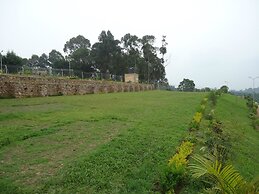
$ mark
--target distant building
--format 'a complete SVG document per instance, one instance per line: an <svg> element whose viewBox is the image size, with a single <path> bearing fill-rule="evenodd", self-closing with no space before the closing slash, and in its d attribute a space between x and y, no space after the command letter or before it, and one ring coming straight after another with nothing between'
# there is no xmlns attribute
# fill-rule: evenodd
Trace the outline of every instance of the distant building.
<svg viewBox="0 0 259 194"><path fill-rule="evenodd" d="M138 83L139 81L139 75L135 73L128 73L130 74L125 74L125 82Z"/></svg>

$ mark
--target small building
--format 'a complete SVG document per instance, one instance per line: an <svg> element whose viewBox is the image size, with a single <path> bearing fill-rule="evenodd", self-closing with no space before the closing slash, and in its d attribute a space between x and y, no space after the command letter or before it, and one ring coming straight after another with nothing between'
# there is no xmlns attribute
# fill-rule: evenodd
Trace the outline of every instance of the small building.
<svg viewBox="0 0 259 194"><path fill-rule="evenodd" d="M125 82L138 83L139 81L139 75L135 73L128 73L130 74L125 74L125 78L124 76L125 79Z"/></svg>

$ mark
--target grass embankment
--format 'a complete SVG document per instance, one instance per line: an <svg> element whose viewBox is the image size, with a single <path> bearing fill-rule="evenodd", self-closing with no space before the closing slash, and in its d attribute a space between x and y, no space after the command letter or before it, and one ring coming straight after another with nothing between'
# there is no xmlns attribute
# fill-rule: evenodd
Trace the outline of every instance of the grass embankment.
<svg viewBox="0 0 259 194"><path fill-rule="evenodd" d="M230 160L233 164L236 169L248 180L252 179L259 175L259 131L253 128L252 121L249 117L249 111L246 105L246 101L238 97L230 95L224 95L219 98L217 105L215 109L215 113L217 118L223 122L224 131L227 131L230 135L231 139L231 143Z"/></svg>
<svg viewBox="0 0 259 194"><path fill-rule="evenodd" d="M125 192L146 193L151 192L155 180L159 178L159 174L169 157L174 154L176 148L179 144L181 139L187 135L188 124L205 93L185 93L154 91L136 93L120 93L97 95L48 97L44 98L10 99L0 99L0 193L33 193L37 192L48 193L121 193Z"/></svg>

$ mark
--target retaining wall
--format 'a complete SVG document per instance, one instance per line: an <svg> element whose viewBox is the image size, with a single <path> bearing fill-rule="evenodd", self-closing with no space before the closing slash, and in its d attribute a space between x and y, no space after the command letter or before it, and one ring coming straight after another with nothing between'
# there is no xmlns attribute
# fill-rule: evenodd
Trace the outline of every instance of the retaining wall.
<svg viewBox="0 0 259 194"><path fill-rule="evenodd" d="M28 97L49 96L64 95L80 95L102 93L125 92L143 91L148 90L153 90L155 86L148 84L129 83L106 81L82 80L64 78L42 77L28 76L6 75L0 75L0 97L13 97L17 98Z"/></svg>

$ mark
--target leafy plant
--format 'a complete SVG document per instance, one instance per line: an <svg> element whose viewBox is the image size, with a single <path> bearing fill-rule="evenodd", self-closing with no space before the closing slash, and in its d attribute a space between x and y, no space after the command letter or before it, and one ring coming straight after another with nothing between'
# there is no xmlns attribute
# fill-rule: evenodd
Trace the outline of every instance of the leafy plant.
<svg viewBox="0 0 259 194"><path fill-rule="evenodd" d="M179 167L184 166L187 164L187 157L192 153L193 149L193 143L192 143L188 141L184 141L178 149L176 154L169 160L168 165L172 167L173 166L177 168L181 168Z"/></svg>
<svg viewBox="0 0 259 194"><path fill-rule="evenodd" d="M162 188L163 192L169 192L174 193L174 190L176 186L182 183L185 177L186 168L188 161L187 159L189 155L193 152L193 148L194 144L188 141L184 141L177 150L177 153L169 159L164 178L162 178Z"/></svg>
<svg viewBox="0 0 259 194"><path fill-rule="evenodd" d="M221 134L223 132L222 127L222 122L219 121L219 120L213 119L215 120L211 120L210 125L210 129L214 132L218 134Z"/></svg>
<svg viewBox="0 0 259 194"><path fill-rule="evenodd" d="M208 101L208 98L203 98L202 102L201 100L201 105L206 105Z"/></svg>
<svg viewBox="0 0 259 194"><path fill-rule="evenodd" d="M217 95L216 91L211 91L209 94L208 98L210 102L211 102L213 106L215 106L217 102Z"/></svg>
<svg viewBox="0 0 259 194"><path fill-rule="evenodd" d="M212 193L227 194L254 194L259 192L259 180L249 183L247 183L244 179L239 173L231 164L223 165L221 161L216 157L212 155L204 156L196 155L192 157L196 163L189 164L189 168L194 178L202 178L200 177L206 178L206 182L211 183L211 188L206 191Z"/></svg>
<svg viewBox="0 0 259 194"><path fill-rule="evenodd" d="M189 127L190 130L198 129L202 118L202 113L200 112L196 112L195 115L194 115Z"/></svg>
<svg viewBox="0 0 259 194"><path fill-rule="evenodd" d="M201 104L197 111L198 112L199 112L203 114L205 112L206 106L202 104L202 106Z"/></svg>
<svg viewBox="0 0 259 194"><path fill-rule="evenodd" d="M215 113L213 108L209 113L205 115L205 119L208 120L213 120L215 116Z"/></svg>

